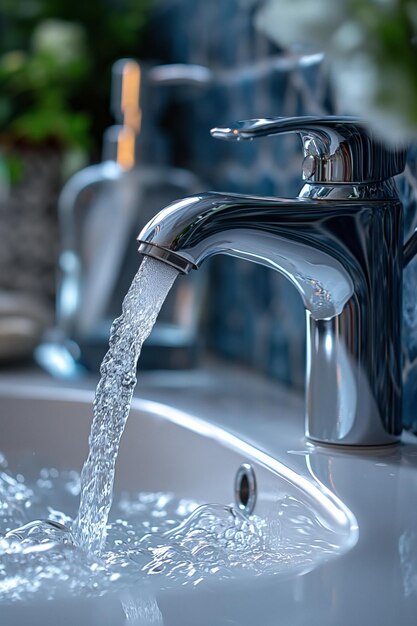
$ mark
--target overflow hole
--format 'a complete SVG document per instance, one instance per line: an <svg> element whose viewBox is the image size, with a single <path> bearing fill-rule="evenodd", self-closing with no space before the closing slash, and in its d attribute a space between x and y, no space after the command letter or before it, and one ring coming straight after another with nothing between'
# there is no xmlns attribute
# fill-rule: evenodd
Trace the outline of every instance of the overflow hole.
<svg viewBox="0 0 417 626"><path fill-rule="evenodd" d="M256 483L254 470L251 465L247 463L243 463L238 469L235 480L235 503L238 509L249 515L253 512L256 500Z"/></svg>

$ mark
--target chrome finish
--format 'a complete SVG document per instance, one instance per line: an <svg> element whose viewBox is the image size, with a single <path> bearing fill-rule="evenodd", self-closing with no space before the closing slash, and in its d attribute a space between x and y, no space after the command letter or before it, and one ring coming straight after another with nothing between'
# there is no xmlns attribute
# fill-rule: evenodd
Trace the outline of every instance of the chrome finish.
<svg viewBox="0 0 417 626"><path fill-rule="evenodd" d="M306 198L312 200L330 200L335 201L339 200L348 201L359 201L378 200L386 198L398 198L398 194L396 185L393 178L382 182L371 184L354 184L322 185L306 183L299 192L298 198Z"/></svg>
<svg viewBox="0 0 417 626"><path fill-rule="evenodd" d="M179 200L164 209L141 231L139 251L162 259L161 249L171 264L181 271L200 266L205 259L218 253L244 258L273 268L288 278L300 293L306 310L307 330L306 413L306 436L321 443L354 445L382 445L397 442L402 430L401 415L402 386L401 373L401 317L403 250L403 215L394 182L382 178L378 183L306 184L296 199L266 198L233 194L206 193ZM259 134L291 128L295 130L312 128L318 137L318 117L292 121L285 125L281 120L241 123L236 132ZM350 130L360 145L366 136L357 122L342 122L337 118L319 122L331 144ZM381 173L399 168L402 156L397 159L393 158L384 164L381 156ZM375 171L374 165L368 160L362 167L354 162L350 172ZM374 144L368 154L381 155Z"/></svg>
<svg viewBox="0 0 417 626"><path fill-rule="evenodd" d="M140 250L142 254L151 256L173 267L183 274L188 274L192 268L196 269L196 266L185 259L181 256L163 248L160 248L154 244L141 243Z"/></svg>
<svg viewBox="0 0 417 626"><path fill-rule="evenodd" d="M161 249L170 254L170 260L179 270L181 264L198 267L210 256L221 253L244 258L273 268L285 275L295 286L303 299L307 314L309 334L306 395L307 399L307 435L314 439L331 443L356 444L381 444L395 441L401 430L400 408L401 404L400 319L402 253L400 245L402 229L402 214L399 200L392 197L376 200L310 200L306 198L287 200L207 193L172 204L151 221L140 235L140 252L161 258Z"/></svg>
<svg viewBox="0 0 417 626"><path fill-rule="evenodd" d="M298 133L302 141L304 151L303 178L309 182L322 183L367 183L383 181L403 172L405 164L405 151L392 149L377 141L358 118L345 116L333 117L306 116L289 118L269 118L240 121L229 127L220 127L212 129L211 134L216 138L228 140L245 140L268 135Z"/></svg>
<svg viewBox="0 0 417 626"><path fill-rule="evenodd" d="M243 463L239 468L236 475L234 488L235 496L235 503L238 509L248 515L252 514L255 507L257 494L255 473L251 464L247 463Z"/></svg>

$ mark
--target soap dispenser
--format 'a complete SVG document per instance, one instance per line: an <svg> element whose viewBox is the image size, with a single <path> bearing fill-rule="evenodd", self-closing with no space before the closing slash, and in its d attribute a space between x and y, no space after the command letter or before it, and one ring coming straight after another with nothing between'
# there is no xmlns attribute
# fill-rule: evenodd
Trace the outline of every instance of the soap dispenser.
<svg viewBox="0 0 417 626"><path fill-rule="evenodd" d="M132 255L138 222L145 224L161 207L182 196L199 192L204 186L191 172L165 165L165 143L155 121L152 93L160 83L181 84L194 71L183 65L183 72L177 70L174 82L162 72L153 74L131 59L121 59L114 64L112 74L111 110L117 124L106 130L103 139L103 161L77 172L63 187L58 204L58 214L60 234L59 277L56 307L56 325L35 352L36 360L55 377L71 378L89 371L97 371L107 348L111 322L120 314L122 300L137 269L136 254ZM200 293L204 286L189 276L175 285L162 309L160 317L142 352L141 367L164 369L193 367L197 364L199 351L198 328L202 298Z"/></svg>

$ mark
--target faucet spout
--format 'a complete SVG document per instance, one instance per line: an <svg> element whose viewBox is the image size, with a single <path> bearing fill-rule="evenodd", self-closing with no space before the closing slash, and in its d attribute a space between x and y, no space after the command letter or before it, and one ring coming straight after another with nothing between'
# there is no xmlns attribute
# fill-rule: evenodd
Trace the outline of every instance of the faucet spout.
<svg viewBox="0 0 417 626"><path fill-rule="evenodd" d="M388 182L371 187L367 185L343 186L333 195L323 187L313 192L307 184L297 199L267 198L210 192L180 200L162 210L139 234L139 251L172 265L184 273L199 267L204 260L216 254L237 256L275 269L291 281L302 297L306 311L307 330L306 389L306 435L318 442L357 445L378 445L396 442L401 432L401 406L400 317L392 312L401 310L402 230L401 205Z"/></svg>
<svg viewBox="0 0 417 626"><path fill-rule="evenodd" d="M327 317L340 313L353 292L353 280L340 259L346 254L346 245L335 249L329 245L329 241L323 241L322 222L327 218L323 213L323 203L302 198L291 199L266 198L209 192L174 202L149 223L139 236L140 252L160 259L184 273L199 267L205 259L217 254L225 254L239 257L268 266L284 274L295 286L303 299L306 308L316 318ZM340 203L334 209L340 212ZM328 206L326 212L328 218Z"/></svg>

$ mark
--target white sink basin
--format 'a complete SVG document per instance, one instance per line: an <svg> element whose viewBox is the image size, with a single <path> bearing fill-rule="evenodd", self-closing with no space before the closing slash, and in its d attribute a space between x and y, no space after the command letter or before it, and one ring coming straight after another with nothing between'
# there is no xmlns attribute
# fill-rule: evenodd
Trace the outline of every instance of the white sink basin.
<svg viewBox="0 0 417 626"><path fill-rule="evenodd" d="M241 576L219 583L214 576L197 587L184 587L161 591L157 579L147 600L148 608L127 620L117 593L98 598L65 598L51 602L22 602L0 607L3 625L52 624L108 625L129 624L164 624L168 626L242 624L264 626L314 624L326 625L377 624L386 626L415 624L417 619L417 446L410 437L406 445L370 451L348 451L314 446L303 441L302 401L263 383L250 382L241 376L197 379L194 385L188 376L183 387L175 375L167 379L144 377L139 391L143 397L134 400L117 465L116 491L172 491L178 496L205 502L234 503L235 474L242 463L250 463L256 476L257 495L254 513L271 521L271 533L280 501L290 498L297 502L305 513L319 522L308 531L312 550L272 576ZM0 451L6 455L11 471L27 474L29 467L52 467L80 470L87 453L87 441L91 419L92 392L5 380L0 383ZM143 589L130 589L128 598L141 597ZM326 550L313 549L323 541Z"/></svg>

